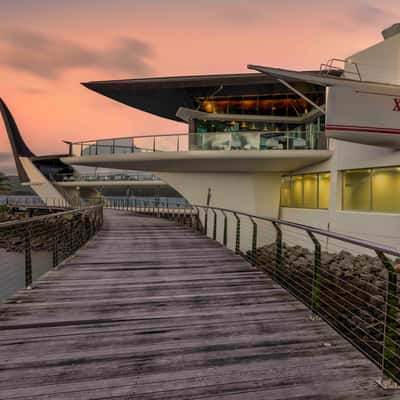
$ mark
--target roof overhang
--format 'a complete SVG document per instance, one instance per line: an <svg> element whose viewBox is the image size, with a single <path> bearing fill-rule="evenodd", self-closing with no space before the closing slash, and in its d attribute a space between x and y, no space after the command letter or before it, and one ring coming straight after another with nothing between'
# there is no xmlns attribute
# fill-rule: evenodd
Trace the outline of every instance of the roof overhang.
<svg viewBox="0 0 400 400"><path fill-rule="evenodd" d="M109 98L138 109L155 115L177 121L183 121L175 115L180 106L190 109L198 109L198 98L207 98L216 94L220 96L241 96L263 94L263 95L274 94L277 90L281 93L291 93L288 89L274 79L263 74L253 73L238 74L208 75L136 79L87 82L81 84L86 87ZM323 90L319 87L305 82L296 82L302 89L315 91Z"/></svg>
<svg viewBox="0 0 400 400"><path fill-rule="evenodd" d="M249 64L248 68L262 73L278 80L283 79L291 81L300 81L325 87L330 87L337 86L346 87L363 90L378 90L382 88L386 90L392 90L394 94L399 94L400 86L391 84L365 81L349 79L338 76L325 75L321 74L306 72L302 72L291 70L255 65Z"/></svg>

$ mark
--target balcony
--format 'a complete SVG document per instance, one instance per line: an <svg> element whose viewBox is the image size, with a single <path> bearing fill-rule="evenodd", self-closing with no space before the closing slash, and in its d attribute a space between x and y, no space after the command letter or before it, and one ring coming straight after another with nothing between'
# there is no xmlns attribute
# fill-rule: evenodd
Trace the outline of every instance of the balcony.
<svg viewBox="0 0 400 400"><path fill-rule="evenodd" d="M257 151L280 150L328 150L328 142L325 132L302 132L292 131L288 132L266 131L252 132L218 132L173 134L128 137L69 143L69 155L74 156L88 156L145 152L178 152L201 151Z"/></svg>

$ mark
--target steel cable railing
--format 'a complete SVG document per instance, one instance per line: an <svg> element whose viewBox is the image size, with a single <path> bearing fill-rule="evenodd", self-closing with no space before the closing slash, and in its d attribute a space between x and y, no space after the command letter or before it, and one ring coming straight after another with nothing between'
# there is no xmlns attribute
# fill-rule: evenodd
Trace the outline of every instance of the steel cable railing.
<svg viewBox="0 0 400 400"><path fill-rule="evenodd" d="M65 259L71 255L94 235L103 223L103 207L102 204L83 208L52 213L47 215L0 223L0 254L1 264L0 272L1 276L0 287L0 301L4 300L18 289L23 288L31 288L35 280L44 273L58 265Z"/></svg>
<svg viewBox="0 0 400 400"><path fill-rule="evenodd" d="M166 218L191 227L228 247L249 261L253 266L266 272L278 283L310 308L312 318L322 318L366 356L382 369L382 377L379 382L384 388L399 388L400 380L400 304L399 300L400 286L400 251L383 245L313 227L272 218L258 216L229 209L200 205L162 208L159 204L149 204L137 209L125 208Z"/></svg>

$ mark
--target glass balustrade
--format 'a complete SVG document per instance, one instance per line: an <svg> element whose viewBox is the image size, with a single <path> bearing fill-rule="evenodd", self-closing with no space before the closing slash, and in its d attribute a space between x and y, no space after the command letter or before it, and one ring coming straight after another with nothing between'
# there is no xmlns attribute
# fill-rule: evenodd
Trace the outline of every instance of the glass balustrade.
<svg viewBox="0 0 400 400"><path fill-rule="evenodd" d="M236 151L283 150L324 150L328 148L328 140L324 132L279 132L275 131L271 132L265 131L253 132L214 132L182 134L143 136L125 138L107 139L74 143L70 144L70 154L74 156L86 156L129 153L140 152L178 152L211 150L216 151Z"/></svg>

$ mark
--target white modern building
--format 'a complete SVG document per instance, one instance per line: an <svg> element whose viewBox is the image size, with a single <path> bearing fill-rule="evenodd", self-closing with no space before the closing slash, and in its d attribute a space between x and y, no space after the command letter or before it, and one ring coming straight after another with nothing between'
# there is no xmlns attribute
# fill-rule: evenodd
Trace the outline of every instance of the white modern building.
<svg viewBox="0 0 400 400"><path fill-rule="evenodd" d="M248 65L258 73L102 81L84 83L86 87L115 100L150 113L186 124L187 132L179 134L93 140L70 144L70 154L60 159L64 164L133 170L150 171L179 192L192 204L205 204L210 191L212 205L294 221L399 247L400 242L400 23L384 30L382 41L343 60L332 59L315 70L302 72L260 66Z"/></svg>

